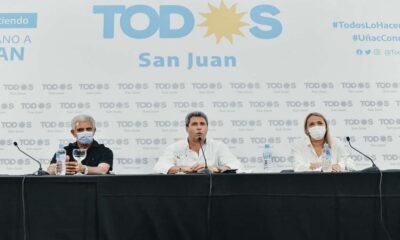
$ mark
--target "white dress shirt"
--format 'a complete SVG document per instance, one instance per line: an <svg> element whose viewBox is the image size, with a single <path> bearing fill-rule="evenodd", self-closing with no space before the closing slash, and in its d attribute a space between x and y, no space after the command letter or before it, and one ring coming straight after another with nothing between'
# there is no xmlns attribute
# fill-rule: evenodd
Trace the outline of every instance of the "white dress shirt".
<svg viewBox="0 0 400 240"><path fill-rule="evenodd" d="M197 163L204 163L204 158L200 149L199 154L189 148L188 140L182 140L169 145L166 149L164 153L158 160L154 167L154 171L157 173L162 173L167 174L169 169L174 166L191 166ZM241 167L240 161L234 156L226 145L222 142L210 139L207 139L205 144L203 145L203 149L209 166L213 165L218 166L228 166L232 169L240 169Z"/></svg>
<svg viewBox="0 0 400 240"><path fill-rule="evenodd" d="M309 138L305 138L305 139L299 142L295 143L292 149L292 156L294 157L293 166L295 172L304 171L312 171L310 168L310 163L318 162L322 162L322 153L319 158L313 147L311 143ZM353 160L349 156L350 152L343 144L340 140L336 138L332 138L331 154L331 164L339 164L342 170L354 170L354 164ZM320 171L320 168L313 170L316 171Z"/></svg>

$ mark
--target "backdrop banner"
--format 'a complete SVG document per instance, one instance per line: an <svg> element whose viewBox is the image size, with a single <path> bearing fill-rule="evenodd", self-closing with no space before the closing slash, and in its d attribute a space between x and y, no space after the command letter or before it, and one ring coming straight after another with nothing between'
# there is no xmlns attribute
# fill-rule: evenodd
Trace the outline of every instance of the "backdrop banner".
<svg viewBox="0 0 400 240"><path fill-rule="evenodd" d="M114 151L114 172L118 174L151 173L153 166L168 144L186 137L184 118L187 113L194 110L204 111L209 117L209 136L226 143L247 169L256 172L263 172L262 150L265 143L272 144L275 171L292 168L290 152L293 141L305 137L303 126L306 115L311 112L321 112L328 118L333 135L343 140L348 136L358 148L372 157L381 169L397 169L400 165L400 28L399 1L391 0L381 2L366 0L361 5L359 0L321 1L260 0L158 1L153 0L125 1L108 0L96 1L55 1L49 0L23 1L1 0L0 7L0 174L27 174L36 170L38 165L19 153L12 143L17 140L21 148L40 160L46 169L58 145L74 141L70 133L70 120L76 115L85 113L93 116L97 122L96 139ZM353 150L352 155L358 169L370 166L370 162Z"/></svg>

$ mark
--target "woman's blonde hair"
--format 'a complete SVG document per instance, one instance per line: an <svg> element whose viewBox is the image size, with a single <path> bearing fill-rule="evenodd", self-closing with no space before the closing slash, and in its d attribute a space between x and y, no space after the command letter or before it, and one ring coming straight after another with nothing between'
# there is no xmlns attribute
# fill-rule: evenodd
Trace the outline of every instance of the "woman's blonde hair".
<svg viewBox="0 0 400 240"><path fill-rule="evenodd" d="M331 144L332 142L329 127L328 123L325 117L320 113L316 112L311 112L313 113L309 113L305 119L304 124L304 131L307 136L311 139L311 137L309 134L307 127L307 122L310 117L314 116L321 117L325 123L326 131L324 138L324 143L328 143L331 148L332 146Z"/></svg>

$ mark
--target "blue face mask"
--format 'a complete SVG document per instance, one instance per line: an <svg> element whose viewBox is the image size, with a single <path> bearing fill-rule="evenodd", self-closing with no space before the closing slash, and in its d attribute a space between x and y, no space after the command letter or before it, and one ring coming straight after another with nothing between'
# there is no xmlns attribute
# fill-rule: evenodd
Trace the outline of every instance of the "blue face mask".
<svg viewBox="0 0 400 240"><path fill-rule="evenodd" d="M81 132L77 133L77 141L82 144L91 144L93 141L94 133L90 131L83 131L85 132Z"/></svg>

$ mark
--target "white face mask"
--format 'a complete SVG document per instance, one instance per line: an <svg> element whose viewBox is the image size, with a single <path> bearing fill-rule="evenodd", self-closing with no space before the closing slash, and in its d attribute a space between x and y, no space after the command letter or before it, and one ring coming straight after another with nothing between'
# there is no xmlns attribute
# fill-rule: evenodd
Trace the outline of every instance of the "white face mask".
<svg viewBox="0 0 400 240"><path fill-rule="evenodd" d="M312 139L317 140L322 140L324 138L326 131L326 130L325 126L316 126L309 128L309 130L308 130L310 135Z"/></svg>
<svg viewBox="0 0 400 240"><path fill-rule="evenodd" d="M77 133L77 141L81 143L82 144L91 144L93 141L94 133L91 131L83 131L85 132L81 132Z"/></svg>

